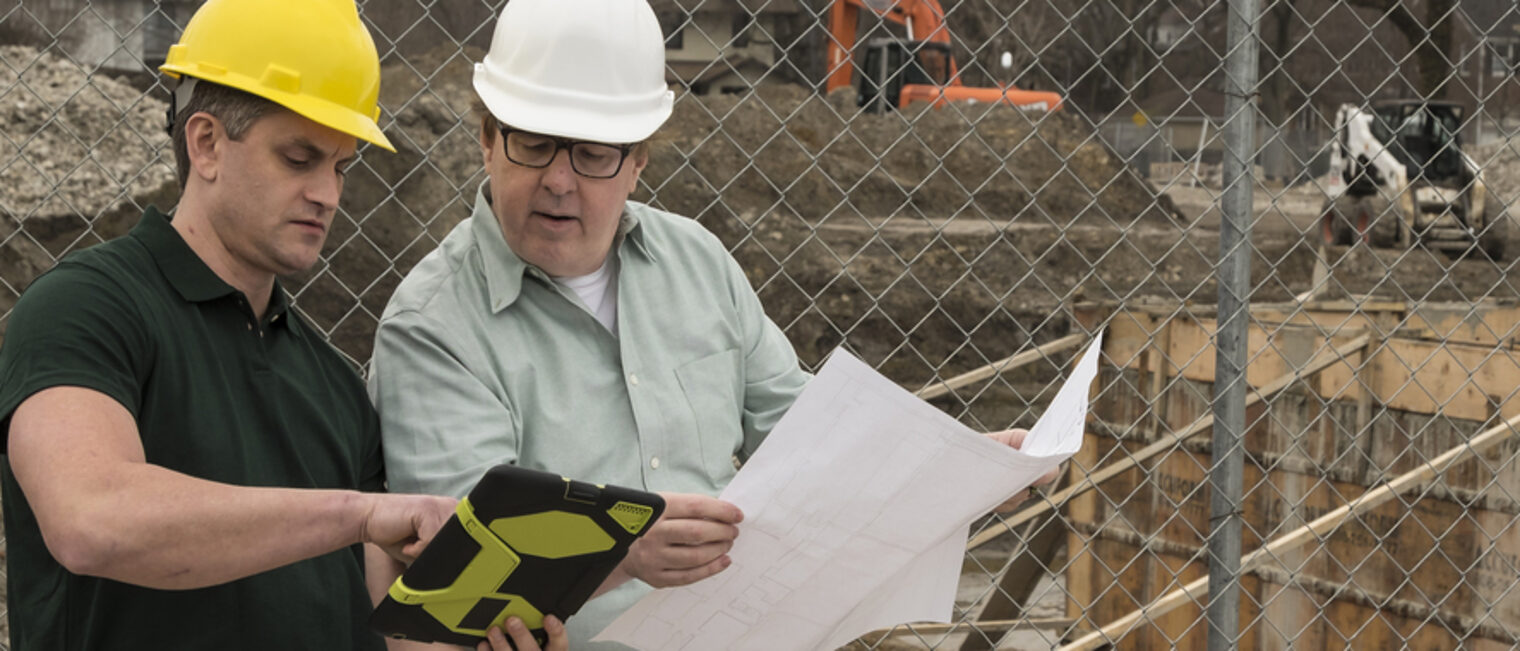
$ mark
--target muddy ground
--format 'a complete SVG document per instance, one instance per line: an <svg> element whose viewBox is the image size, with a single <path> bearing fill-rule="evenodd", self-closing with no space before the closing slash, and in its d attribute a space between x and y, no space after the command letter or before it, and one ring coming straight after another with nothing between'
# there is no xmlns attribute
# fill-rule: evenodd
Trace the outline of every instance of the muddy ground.
<svg viewBox="0 0 1520 651"><path fill-rule="evenodd" d="M779 84L744 95L678 97L675 116L656 137L637 198L697 219L727 242L809 366L843 343L908 387L947 377L1070 332L1069 306L1076 302L1151 299L1206 306L1217 301L1219 189L1171 182L1158 187L1139 178L1073 113L1036 116L985 105L862 115L846 92L830 97ZM177 193L161 126L163 102L115 79L87 76L70 62L12 46L0 52L0 235L0 316L21 289L64 252L125 232L144 204L172 205ZM481 176L468 72L479 52L444 49L428 56L386 63L382 97L386 126L399 154L369 148L350 173L342 210L328 243L326 263L302 277L287 279L301 307L357 362L367 360L376 317L402 275L466 214ZM1322 299L1361 294L1428 302L1516 296L1513 267L1425 252L1374 251L1360 247L1327 249L1328 279L1317 291ZM1282 301L1310 290L1317 254L1313 223L1322 192L1313 185L1286 188L1258 185L1251 267L1253 301ZM1498 146L1482 154L1502 195L1520 185L1520 154ZM947 406L990 427L1028 416L1027 407L968 415L963 404ZM1036 365L1010 381L1038 383L1056 375L1054 363Z"/></svg>

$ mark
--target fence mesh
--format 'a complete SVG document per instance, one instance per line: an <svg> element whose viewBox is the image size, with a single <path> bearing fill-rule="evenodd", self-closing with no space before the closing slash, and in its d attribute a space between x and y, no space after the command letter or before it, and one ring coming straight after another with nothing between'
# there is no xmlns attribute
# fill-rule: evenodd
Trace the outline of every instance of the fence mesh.
<svg viewBox="0 0 1520 651"><path fill-rule="evenodd" d="M1207 636L1209 504L1222 201L1228 152L1248 152L1250 258L1247 384L1238 646L1242 648L1487 648L1520 644L1520 485L1509 419L1520 413L1515 324L1520 322L1511 211L1520 192L1519 106L1520 10L1507 0L1264 0L1250 21L1260 80L1244 105L1258 125L1250 142L1227 142L1227 3L1198 0L942 0L948 50L858 2L857 37L834 62L828 0L654 0L667 38L668 81L678 91L674 117L656 138L635 198L694 218L724 240L810 369L839 344L976 429L1032 426L1082 345L1101 328L1108 332L1084 448L1049 495L1010 517L991 516L974 526L951 625L905 625L859 639L852 648L1203 648ZM197 4L186 0L0 0L0 328L26 285L67 253L125 233L146 205L173 206L178 191L163 121L167 89L153 71ZM500 2L359 1L383 58L382 124L399 153L362 147L318 267L286 282L302 311L358 366L367 361L378 316L400 279L464 216L483 177L468 71L482 56ZM895 105L890 79L967 89L1015 87L1059 93L1059 111L1026 110L988 102ZM849 72L849 84L829 91L836 70Z"/></svg>

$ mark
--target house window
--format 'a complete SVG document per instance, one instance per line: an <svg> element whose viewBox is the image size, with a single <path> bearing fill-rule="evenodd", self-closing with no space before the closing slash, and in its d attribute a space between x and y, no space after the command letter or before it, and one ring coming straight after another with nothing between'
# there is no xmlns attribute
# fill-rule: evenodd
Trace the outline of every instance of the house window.
<svg viewBox="0 0 1520 651"><path fill-rule="evenodd" d="M1489 74L1494 77L1504 77L1510 75L1520 64L1520 44L1512 40L1500 41L1491 39L1488 44Z"/></svg>
<svg viewBox="0 0 1520 651"><path fill-rule="evenodd" d="M661 30L665 37L665 50L680 50L684 48L684 30L687 23L686 16L683 12L673 11L665 11L657 14Z"/></svg>
<svg viewBox="0 0 1520 651"><path fill-rule="evenodd" d="M733 16L732 23L732 38L731 43L732 47L739 48L747 47L750 43L750 37L749 32L754 22L754 16L745 11L741 10Z"/></svg>

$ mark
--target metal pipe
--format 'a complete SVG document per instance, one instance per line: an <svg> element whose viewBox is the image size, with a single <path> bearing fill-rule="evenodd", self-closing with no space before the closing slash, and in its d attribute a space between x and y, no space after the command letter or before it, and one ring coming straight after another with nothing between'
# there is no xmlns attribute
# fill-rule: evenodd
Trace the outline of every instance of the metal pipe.
<svg viewBox="0 0 1520 651"><path fill-rule="evenodd" d="M1245 429L1250 282L1250 233L1253 216L1253 163L1256 146L1255 95L1257 91L1258 32L1260 13L1258 0L1229 0L1227 21L1226 94L1222 180L1224 185L1220 238L1218 330L1216 334L1216 375L1213 408L1215 419L1212 438L1215 454L1210 472L1211 508L1208 554L1209 561L1208 650L1221 651L1238 648L1242 541L1243 438Z"/></svg>

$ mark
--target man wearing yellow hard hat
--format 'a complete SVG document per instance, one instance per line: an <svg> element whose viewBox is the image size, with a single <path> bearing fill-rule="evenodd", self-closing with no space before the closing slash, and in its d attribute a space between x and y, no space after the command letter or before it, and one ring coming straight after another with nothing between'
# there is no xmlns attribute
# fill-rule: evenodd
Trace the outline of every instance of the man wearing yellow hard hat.
<svg viewBox="0 0 1520 651"><path fill-rule="evenodd" d="M371 604L364 582L366 555L413 559L453 511L454 499L385 493L377 418L353 369L296 310L275 278L316 264L336 210L346 168L354 159L358 138L391 149L376 123L380 71L376 50L351 0L210 0L195 14L161 69L179 80L170 119L182 196L172 220L151 206L128 235L67 257L28 288L14 308L0 355L0 437L4 437L3 492L12 648L20 650L181 649L380 649L384 641L366 626ZM550 648L565 648L563 629L555 629ZM517 637L518 649L538 649L531 638ZM507 649L507 640L497 631L494 648Z"/></svg>
<svg viewBox="0 0 1520 651"><path fill-rule="evenodd" d="M671 115L673 95L664 82L664 42L655 13L645 0L511 0L501 12L488 54L475 68L474 87L482 106L478 133L488 179L480 186L472 213L404 278L384 312L376 335L370 389L381 415L388 475L392 489L462 496L487 467L510 462L592 481L661 491L668 502L664 517L634 545L622 569L638 579L590 602L567 624L578 649L625 648L591 639L649 589L699 581L724 570L743 515L736 506L713 498L736 475L734 460L750 456L809 381L784 333L766 316L743 271L716 237L693 220L628 200L648 160L648 140ZM1016 447L1023 432L993 435Z"/></svg>

